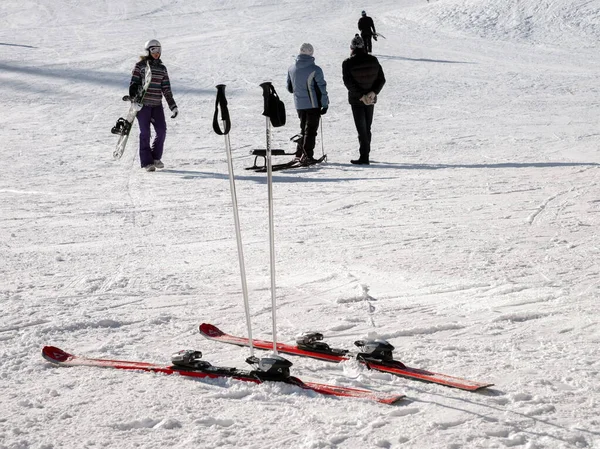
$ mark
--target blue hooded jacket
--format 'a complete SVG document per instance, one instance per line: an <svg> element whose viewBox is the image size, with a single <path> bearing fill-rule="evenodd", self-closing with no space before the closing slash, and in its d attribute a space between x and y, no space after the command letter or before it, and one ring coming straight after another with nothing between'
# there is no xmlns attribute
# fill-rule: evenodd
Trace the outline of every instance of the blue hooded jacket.
<svg viewBox="0 0 600 449"><path fill-rule="evenodd" d="M327 86L322 69L314 63L314 57L303 54L297 56L295 64L289 68L287 78L287 88L289 92L294 94L294 101L296 110L301 110L317 108L328 108L329 102L326 86Z"/></svg>

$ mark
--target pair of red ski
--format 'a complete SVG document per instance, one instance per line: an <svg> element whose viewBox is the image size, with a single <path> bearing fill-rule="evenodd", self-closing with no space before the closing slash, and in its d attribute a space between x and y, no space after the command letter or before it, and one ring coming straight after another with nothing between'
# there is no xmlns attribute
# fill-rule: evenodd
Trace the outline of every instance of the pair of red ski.
<svg viewBox="0 0 600 449"><path fill-rule="evenodd" d="M248 382L259 383L267 381L276 381L291 384L303 389L327 395L367 399L386 404L393 404L404 398L404 395L389 394L354 388L308 382L304 382L294 376L286 376L278 378L266 378L257 370L242 370L235 368L213 366L205 362L197 366L184 366L172 365L166 366L143 362L90 358L73 355L53 346L45 346L42 351L43 357L50 362L62 366L89 366L162 373L168 375L175 374L195 378L214 378L225 377ZM374 361L358 358L359 361L371 369L390 373L407 378L443 385L469 391L475 391L488 387L494 384L476 382L419 369L407 367L398 361ZM354 357L349 351L335 349L324 351L278 343L277 351L286 354L309 357L332 362L342 362ZM200 324L200 333L207 338L215 341L242 346L249 346L251 342L246 338L226 334L212 324ZM252 345L258 349L272 350L273 342L254 339Z"/></svg>

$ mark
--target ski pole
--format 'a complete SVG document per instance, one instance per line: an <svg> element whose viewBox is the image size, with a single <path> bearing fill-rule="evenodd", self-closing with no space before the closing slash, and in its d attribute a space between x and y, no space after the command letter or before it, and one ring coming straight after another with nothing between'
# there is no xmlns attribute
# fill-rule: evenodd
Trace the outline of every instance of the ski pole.
<svg viewBox="0 0 600 449"><path fill-rule="evenodd" d="M272 309L272 316L273 352L277 354L277 338L276 309L276 289L275 254L274 221L273 190L272 171L271 148L271 124L267 116L267 174L269 213L269 230L270 252L271 289Z"/></svg>
<svg viewBox="0 0 600 449"><path fill-rule="evenodd" d="M232 199L236 237L241 279L249 342L250 352L251 358L254 354L252 333L247 284L240 225L233 167L229 134L231 127L231 123L225 95L225 89L226 85L220 84L216 86L217 92L213 122L213 128L216 133L220 135L224 135L227 160L229 174L230 188ZM219 127L218 117L219 107L221 111L221 120L223 125L224 131Z"/></svg>
<svg viewBox="0 0 600 449"><path fill-rule="evenodd" d="M322 152L322 156L324 156L324 144L323 127L323 118L321 115L320 119L320 123L321 139Z"/></svg>
<svg viewBox="0 0 600 449"><path fill-rule="evenodd" d="M276 293L275 270L275 241L274 236L273 197L271 151L271 124L270 117L269 98L271 97L273 88L271 82L265 82L259 85L263 89L264 105L264 111L263 113L266 117L266 152L267 174L268 196L269 230L270 254L271 293L272 305L272 323L273 345L273 353L277 355L276 320Z"/></svg>

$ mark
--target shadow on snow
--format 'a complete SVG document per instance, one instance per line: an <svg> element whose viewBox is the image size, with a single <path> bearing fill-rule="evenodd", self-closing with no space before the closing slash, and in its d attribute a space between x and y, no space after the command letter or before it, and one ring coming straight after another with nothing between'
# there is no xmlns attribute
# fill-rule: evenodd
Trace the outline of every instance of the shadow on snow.
<svg viewBox="0 0 600 449"><path fill-rule="evenodd" d="M27 45L20 44L2 43L0 41L0 45L7 46L19 47L30 48L35 49L33 48L38 48L38 47Z"/></svg>
<svg viewBox="0 0 600 449"><path fill-rule="evenodd" d="M370 166L365 168L373 167L394 169L411 170L430 170L453 169L459 168L474 169L481 169L526 168L545 168L568 167L599 167L600 163L572 162L527 162L519 163L515 162L497 163L463 164L415 164L393 163L385 163L371 162Z"/></svg>
<svg viewBox="0 0 600 449"><path fill-rule="evenodd" d="M22 74L51 79L68 80L78 81L83 83L107 86L112 86L126 89L129 83L130 77L130 73L116 72L104 72L93 71L86 69L60 68L22 66L4 63L0 63L0 71ZM178 84L176 91L179 94L214 95L214 89L201 89ZM27 84L23 85L23 80L16 80L4 79L3 84L11 84L18 89L26 89Z"/></svg>
<svg viewBox="0 0 600 449"><path fill-rule="evenodd" d="M440 60L424 58L412 58L399 56L383 55L375 55L378 59L383 60L400 60L404 61L423 62L439 63L448 64L476 64L472 62L462 61Z"/></svg>
<svg viewBox="0 0 600 449"><path fill-rule="evenodd" d="M399 170L432 170L455 169L490 169L519 168L546 168L569 167L600 167L600 163L552 162L510 163L482 164L418 164L384 163L372 162L370 166L356 166L351 164L337 163L328 163L326 166L352 170L348 177L323 178L307 177L297 177L293 174L315 173L313 168L309 171L299 168L286 171L286 176L278 175L277 172L273 173L273 181L279 183L317 182L332 183L343 181L364 180L376 180L395 179L395 177L370 177L366 178L357 176L362 170L370 170L377 168ZM229 179L229 174L199 171L166 169L160 172L182 175L182 179L192 180L197 179ZM235 179L241 181L250 181L265 184L267 180L266 173L260 173L255 176L241 175L235 174ZM325 166L316 169L326 168Z"/></svg>
<svg viewBox="0 0 600 449"><path fill-rule="evenodd" d="M274 174L272 178L274 183L286 183L313 182L332 183L344 181L362 180L365 179L361 177L345 178L324 178L306 177L284 176ZM200 179L218 179L229 180L228 174L187 170L177 170L165 169L160 172L165 173L184 175L181 178L187 180ZM235 181L250 181L262 184L267 184L267 178L266 173L261 173L254 176L235 175ZM379 177L375 178L369 178L369 180L374 180L395 179L392 177ZM293 174L291 170L286 173ZM308 173L299 171L295 173Z"/></svg>

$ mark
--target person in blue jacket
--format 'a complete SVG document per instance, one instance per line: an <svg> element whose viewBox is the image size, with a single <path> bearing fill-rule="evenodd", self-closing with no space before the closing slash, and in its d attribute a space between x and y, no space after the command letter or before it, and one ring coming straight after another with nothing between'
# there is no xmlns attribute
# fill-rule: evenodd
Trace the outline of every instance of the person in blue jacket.
<svg viewBox="0 0 600 449"><path fill-rule="evenodd" d="M321 116L326 113L329 105L329 100L326 88L326 83L322 69L315 64L314 49L310 43L303 43L300 48L300 52L294 64L289 68L287 78L287 90L293 94L295 107L300 119L300 137L297 141L296 158L303 162L314 162L314 148Z"/></svg>

